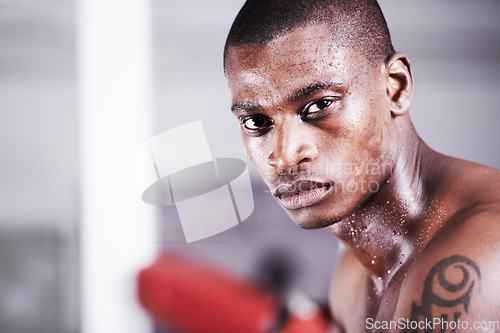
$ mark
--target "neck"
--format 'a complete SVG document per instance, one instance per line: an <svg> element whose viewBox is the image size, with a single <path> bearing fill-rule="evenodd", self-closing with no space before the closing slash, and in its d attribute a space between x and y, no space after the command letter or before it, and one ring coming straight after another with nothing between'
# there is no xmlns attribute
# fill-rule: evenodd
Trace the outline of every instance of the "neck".
<svg viewBox="0 0 500 333"><path fill-rule="evenodd" d="M401 147L393 170L382 183L378 191L370 196L367 200L348 216L329 227L330 231L338 237L352 252L364 266L379 291L385 289L393 276L408 262L419 253L440 227L440 223L429 223L428 217L437 217L435 213L441 211L435 203L426 176L431 170L427 170L436 158L437 154L426 146L411 127Z"/></svg>

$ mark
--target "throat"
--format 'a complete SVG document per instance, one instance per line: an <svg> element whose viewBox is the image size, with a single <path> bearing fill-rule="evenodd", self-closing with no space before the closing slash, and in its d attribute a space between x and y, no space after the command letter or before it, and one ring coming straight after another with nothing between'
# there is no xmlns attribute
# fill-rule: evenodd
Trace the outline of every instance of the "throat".
<svg viewBox="0 0 500 333"><path fill-rule="evenodd" d="M393 171L383 183L378 192L373 194L360 206L339 222L330 226L329 230L340 239L366 269L378 292L385 290L395 275L420 253L438 230L446 219L446 209L442 209L444 204L433 198L431 187L424 177L427 171L422 169L431 165L433 151L420 142L404 150L400 155Z"/></svg>
<svg viewBox="0 0 500 333"><path fill-rule="evenodd" d="M437 153L428 148L422 141L401 154L392 173L383 184L378 192L372 195L351 214L329 227L330 232L337 236L366 269L369 276L380 293L386 290L392 279L402 270L424 249L441 227L449 218L452 212L448 205L436 195L437 179L433 176L440 167L435 162Z"/></svg>
<svg viewBox="0 0 500 333"><path fill-rule="evenodd" d="M392 213L390 217L384 214L385 210L374 212L369 212L365 210L360 210L338 223L329 227L331 232L337 236L341 241L352 253L365 268L376 289L380 293L386 289L393 276L412 258L412 254L416 252L415 244L411 240L411 232L408 226L409 222L402 216L397 217Z"/></svg>

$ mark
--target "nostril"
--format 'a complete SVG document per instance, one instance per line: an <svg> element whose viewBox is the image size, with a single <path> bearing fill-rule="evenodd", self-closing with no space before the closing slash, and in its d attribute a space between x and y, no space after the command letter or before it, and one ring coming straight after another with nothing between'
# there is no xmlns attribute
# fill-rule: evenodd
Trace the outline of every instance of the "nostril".
<svg viewBox="0 0 500 333"><path fill-rule="evenodd" d="M276 167L280 169L286 169L292 167L298 166L300 164L312 162L315 158L316 154L316 149L304 149L304 150L286 154L288 152L282 151L280 154L275 151L271 152L268 157L268 162L270 166Z"/></svg>

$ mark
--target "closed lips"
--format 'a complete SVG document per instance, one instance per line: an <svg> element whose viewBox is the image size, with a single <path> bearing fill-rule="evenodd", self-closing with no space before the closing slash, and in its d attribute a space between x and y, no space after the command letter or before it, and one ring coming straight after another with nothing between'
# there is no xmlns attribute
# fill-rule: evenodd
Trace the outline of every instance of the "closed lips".
<svg viewBox="0 0 500 333"><path fill-rule="evenodd" d="M275 192L275 196L279 198L285 195L296 195L300 193L309 191L320 188L329 188L333 185L330 183L323 183L312 181L298 181L292 184L283 184L278 187Z"/></svg>

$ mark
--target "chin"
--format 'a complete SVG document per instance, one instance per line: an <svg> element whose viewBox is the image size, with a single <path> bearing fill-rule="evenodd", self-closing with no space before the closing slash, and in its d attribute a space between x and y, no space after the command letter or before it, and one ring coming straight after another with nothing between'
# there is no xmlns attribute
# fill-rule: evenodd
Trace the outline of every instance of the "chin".
<svg viewBox="0 0 500 333"><path fill-rule="evenodd" d="M297 225L303 229L308 230L323 229L336 223L340 220L330 216L330 218L326 218L322 216L318 216L314 211L316 207L309 207L296 210L285 210L290 217Z"/></svg>

